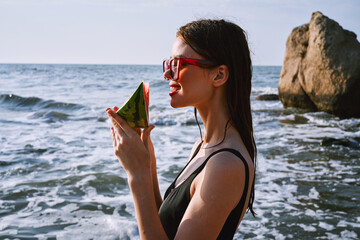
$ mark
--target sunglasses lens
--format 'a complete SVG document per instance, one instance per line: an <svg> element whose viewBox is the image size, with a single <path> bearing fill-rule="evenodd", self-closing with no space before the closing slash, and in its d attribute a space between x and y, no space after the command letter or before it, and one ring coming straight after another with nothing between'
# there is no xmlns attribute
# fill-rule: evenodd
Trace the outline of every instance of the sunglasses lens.
<svg viewBox="0 0 360 240"><path fill-rule="evenodd" d="M178 78L178 76L180 60L175 58L176 59L172 59L171 62L170 61L172 75L174 80L177 80Z"/></svg>
<svg viewBox="0 0 360 240"><path fill-rule="evenodd" d="M163 63L163 71L164 73L169 70L169 60L164 60Z"/></svg>
<svg viewBox="0 0 360 240"><path fill-rule="evenodd" d="M176 59L172 59L164 60L163 63L163 72L169 77L171 77L171 79L176 80L178 79L178 74L180 66L180 59L178 59L174 58Z"/></svg>

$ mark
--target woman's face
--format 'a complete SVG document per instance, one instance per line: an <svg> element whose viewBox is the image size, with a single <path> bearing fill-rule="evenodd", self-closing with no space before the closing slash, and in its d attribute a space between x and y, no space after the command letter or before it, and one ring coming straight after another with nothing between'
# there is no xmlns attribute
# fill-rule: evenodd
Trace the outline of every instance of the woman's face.
<svg viewBox="0 0 360 240"><path fill-rule="evenodd" d="M171 106L175 108L181 107L192 106L196 107L200 104L205 104L212 92L211 81L211 70L188 64L182 63L179 72L179 78L176 80L171 79L169 72L164 72L164 77L169 80L171 102ZM171 54L171 58L178 57L190 58L197 59L204 59L198 54L188 45L181 38L177 37L173 45Z"/></svg>

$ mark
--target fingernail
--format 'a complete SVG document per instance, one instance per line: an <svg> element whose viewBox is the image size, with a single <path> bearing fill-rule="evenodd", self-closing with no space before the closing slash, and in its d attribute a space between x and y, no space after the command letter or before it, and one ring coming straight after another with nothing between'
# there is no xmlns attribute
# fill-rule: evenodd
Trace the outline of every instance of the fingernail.
<svg viewBox="0 0 360 240"><path fill-rule="evenodd" d="M118 111L120 109L116 106L112 109L114 109L114 111Z"/></svg>
<svg viewBox="0 0 360 240"><path fill-rule="evenodd" d="M107 112L111 110L112 109L108 108L105 110Z"/></svg>

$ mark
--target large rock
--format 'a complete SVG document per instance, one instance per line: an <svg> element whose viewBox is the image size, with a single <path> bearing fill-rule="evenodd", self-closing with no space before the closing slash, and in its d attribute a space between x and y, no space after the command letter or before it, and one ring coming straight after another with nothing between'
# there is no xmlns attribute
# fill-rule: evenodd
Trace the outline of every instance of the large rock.
<svg viewBox="0 0 360 240"><path fill-rule="evenodd" d="M358 42L354 33L343 29L338 23L330 19L319 12L313 13L309 24L302 25L294 29L288 38L286 45L286 52L278 86L279 92L279 97L285 107L297 107L329 112L341 117L360 117L360 43Z"/></svg>

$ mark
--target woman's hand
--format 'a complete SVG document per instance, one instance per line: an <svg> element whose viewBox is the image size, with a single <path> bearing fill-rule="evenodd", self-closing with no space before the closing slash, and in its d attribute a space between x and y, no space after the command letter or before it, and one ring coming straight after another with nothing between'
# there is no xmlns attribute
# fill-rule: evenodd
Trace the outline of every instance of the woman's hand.
<svg viewBox="0 0 360 240"><path fill-rule="evenodd" d="M129 178L140 177L144 173L148 173L148 171L151 171L152 160L154 152L152 144L150 138L150 133L154 126L152 125L142 131L140 136L139 135L138 131L130 127L126 121L119 116L116 112L109 108L106 110L111 120L113 125L111 129L114 150L116 156L119 160L127 173Z"/></svg>

